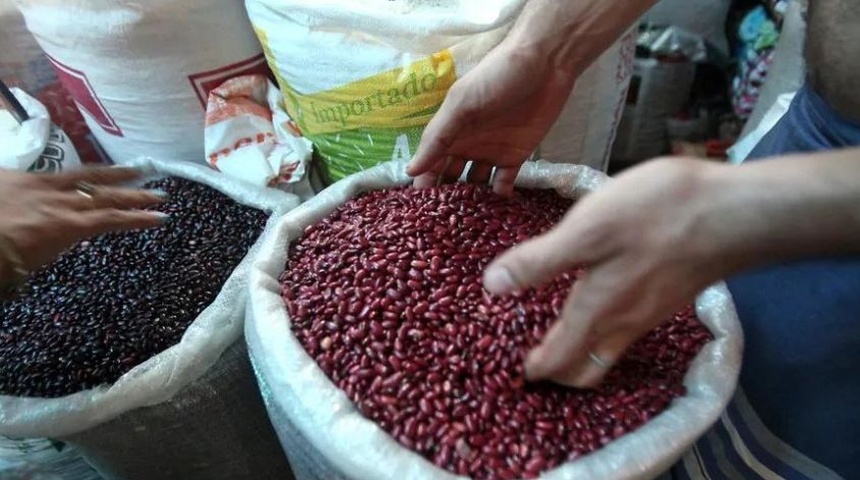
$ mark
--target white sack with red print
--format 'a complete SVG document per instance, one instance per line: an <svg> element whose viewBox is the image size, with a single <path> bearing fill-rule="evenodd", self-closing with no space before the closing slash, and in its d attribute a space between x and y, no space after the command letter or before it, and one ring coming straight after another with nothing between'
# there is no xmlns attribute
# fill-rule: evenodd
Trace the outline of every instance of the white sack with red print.
<svg viewBox="0 0 860 480"><path fill-rule="evenodd" d="M249 21L242 0L16 0L30 31L46 54L66 89L70 92L98 143L116 163L127 164L139 156L204 163L203 137L205 109L208 92L230 78L267 71L261 48Z"/></svg>

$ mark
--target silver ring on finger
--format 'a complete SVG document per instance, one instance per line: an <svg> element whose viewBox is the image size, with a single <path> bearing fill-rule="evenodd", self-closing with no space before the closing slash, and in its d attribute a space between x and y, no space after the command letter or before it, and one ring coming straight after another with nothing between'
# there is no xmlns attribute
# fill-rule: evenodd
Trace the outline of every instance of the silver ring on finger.
<svg viewBox="0 0 860 480"><path fill-rule="evenodd" d="M613 362L607 360L602 357L589 349L588 354L589 360L595 365L603 369L608 370L612 368Z"/></svg>

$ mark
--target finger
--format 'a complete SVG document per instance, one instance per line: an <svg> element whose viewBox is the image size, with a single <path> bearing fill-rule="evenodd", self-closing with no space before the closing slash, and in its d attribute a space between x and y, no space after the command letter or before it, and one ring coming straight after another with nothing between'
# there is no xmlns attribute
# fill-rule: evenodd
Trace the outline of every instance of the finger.
<svg viewBox="0 0 860 480"><path fill-rule="evenodd" d="M589 262L597 258L598 251L587 247L579 228L570 228L570 224L576 226L577 218L572 216L573 210L563 222L548 232L525 242L507 251L497 258L485 269L483 279L484 287L492 294L504 294L512 291L537 285L575 267Z"/></svg>
<svg viewBox="0 0 860 480"><path fill-rule="evenodd" d="M581 388L595 386L619 359L627 347L637 339L637 333L625 325L629 325L615 315L616 299L605 288L601 287L602 282L592 274L586 274L574 286L565 303L558 321L550 328L540 345L528 354L525 365L526 377L531 380L549 379L562 384Z"/></svg>
<svg viewBox="0 0 860 480"><path fill-rule="evenodd" d="M627 348L638 338L626 330L622 330L612 335L595 340L590 340L586 336L586 341L577 345L568 345L568 352L560 351L555 354L547 347L540 346L527 356L526 371L529 379L545 379L567 386L581 388L593 388L600 384L605 376L622 357ZM578 351L572 350L578 347Z"/></svg>
<svg viewBox="0 0 860 480"><path fill-rule="evenodd" d="M97 185L119 185L140 178L142 174L141 170L125 167L93 167L79 170L46 176L47 181L58 188L65 189L75 189L82 182Z"/></svg>
<svg viewBox="0 0 860 480"><path fill-rule="evenodd" d="M424 174L443 163L458 135L463 129L464 119L469 117L470 109L465 103L458 101L456 91L452 90L448 93L439 110L433 117L424 130L416 153L407 168L407 174L414 177Z"/></svg>
<svg viewBox="0 0 860 480"><path fill-rule="evenodd" d="M130 230L149 228L160 226L168 222L171 217L160 212L133 210L103 209L83 212L68 219L71 228L75 230L75 235L80 238L86 238L113 231Z"/></svg>
<svg viewBox="0 0 860 480"><path fill-rule="evenodd" d="M520 167L511 167L499 168L497 169L493 179L493 188L495 193L502 195L511 195L514 190L514 184L519 173Z"/></svg>
<svg viewBox="0 0 860 480"><path fill-rule="evenodd" d="M437 183L441 183L456 182L461 177L467 163L464 159L449 156L446 160L444 167Z"/></svg>
<svg viewBox="0 0 860 480"><path fill-rule="evenodd" d="M529 352L526 358L525 367L526 378L532 381L536 381L556 377L566 376L577 377L581 372L577 369L581 368L586 352L586 346L591 328L591 320L587 315L587 309L579 305L580 292L584 284L584 280L580 280L572 289L565 303L559 318L551 327L539 345Z"/></svg>
<svg viewBox="0 0 860 480"><path fill-rule="evenodd" d="M116 209L135 209L144 208L164 202L169 197L166 192L159 190L141 190L107 187L97 187L89 196L79 193L59 192L55 193L56 202L75 210Z"/></svg>
<svg viewBox="0 0 860 480"><path fill-rule="evenodd" d="M436 186L439 182L439 174L432 171L430 171L417 176L413 182L413 187L418 188L431 188Z"/></svg>
<svg viewBox="0 0 860 480"><path fill-rule="evenodd" d="M493 170L492 164L481 161L473 161L468 172L467 179L470 183L481 184L485 184L489 183Z"/></svg>

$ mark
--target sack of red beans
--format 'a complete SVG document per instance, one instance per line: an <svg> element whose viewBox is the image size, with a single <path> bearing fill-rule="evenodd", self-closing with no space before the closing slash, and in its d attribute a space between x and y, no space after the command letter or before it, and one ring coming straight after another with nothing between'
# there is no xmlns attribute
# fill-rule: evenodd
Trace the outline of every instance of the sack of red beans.
<svg viewBox="0 0 860 480"><path fill-rule="evenodd" d="M157 209L171 216L163 226L152 229L98 236L75 245L49 265L33 273L16 298L0 303L0 435L21 439L51 437L71 445L106 479L290 479L290 468L267 417L242 338L248 277L253 257L279 217L299 204L298 197L273 189L261 189L195 164L144 159L134 163L148 173L141 186L164 191L169 196Z"/></svg>
<svg viewBox="0 0 860 480"><path fill-rule="evenodd" d="M597 390L580 390L523 381L522 360L555 320L571 285L582 271L569 271L544 286L497 298L483 290L480 273L492 258L514 245L551 228L577 198L605 184L607 176L583 166L557 165L541 162L525 164L512 197L497 196L487 187L461 183L420 190L409 187L402 163L386 163L341 181L280 219L259 253L251 275L246 339L269 414L298 479L402 480L406 479L651 478L664 471L716 421L733 393L740 365L742 335L728 291L721 284L707 290L697 300L633 346Z"/></svg>

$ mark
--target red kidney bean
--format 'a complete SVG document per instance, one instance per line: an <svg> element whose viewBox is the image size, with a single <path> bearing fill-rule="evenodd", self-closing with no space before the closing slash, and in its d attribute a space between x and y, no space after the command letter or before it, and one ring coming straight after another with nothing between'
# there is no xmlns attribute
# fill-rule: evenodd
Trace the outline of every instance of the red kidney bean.
<svg viewBox="0 0 860 480"><path fill-rule="evenodd" d="M481 272L493 258L516 244L550 229L572 204L551 191L520 190L512 197L498 197L487 188L463 184L422 190L404 188L372 192L355 197L310 229L291 246L289 262L281 278L283 299L290 312L294 334L323 370L356 404L360 411L391 434L396 440L444 469L478 479L536 477L542 472L584 455L635 429L667 407L674 397L685 393L681 382L691 360L711 337L688 307L632 346L597 390L585 391L548 384L525 385L522 360L552 324L579 272L566 272L544 286L501 297L490 296L481 285Z"/></svg>

